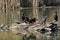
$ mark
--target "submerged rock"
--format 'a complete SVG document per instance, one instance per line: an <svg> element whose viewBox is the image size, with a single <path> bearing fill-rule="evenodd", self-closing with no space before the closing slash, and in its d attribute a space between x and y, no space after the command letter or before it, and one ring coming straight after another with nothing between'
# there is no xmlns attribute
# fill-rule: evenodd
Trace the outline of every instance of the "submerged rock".
<svg viewBox="0 0 60 40"><path fill-rule="evenodd" d="M0 27L1 27L1 31L5 31L4 32L8 31L9 26L5 24L2 24Z"/></svg>

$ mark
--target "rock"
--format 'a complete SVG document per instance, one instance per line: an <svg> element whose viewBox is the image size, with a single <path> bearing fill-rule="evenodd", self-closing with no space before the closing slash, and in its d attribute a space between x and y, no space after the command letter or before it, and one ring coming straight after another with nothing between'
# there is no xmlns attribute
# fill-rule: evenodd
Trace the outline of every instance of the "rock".
<svg viewBox="0 0 60 40"><path fill-rule="evenodd" d="M1 31L5 31L4 32L8 31L9 26L5 24L2 24L0 27L1 27Z"/></svg>

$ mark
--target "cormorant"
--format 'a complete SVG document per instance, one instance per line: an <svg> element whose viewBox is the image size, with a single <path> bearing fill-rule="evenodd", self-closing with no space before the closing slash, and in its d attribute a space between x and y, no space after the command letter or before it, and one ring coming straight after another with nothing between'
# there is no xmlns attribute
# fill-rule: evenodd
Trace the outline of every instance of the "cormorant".
<svg viewBox="0 0 60 40"><path fill-rule="evenodd" d="M57 21L58 21L58 16L56 11L55 13L54 20Z"/></svg>

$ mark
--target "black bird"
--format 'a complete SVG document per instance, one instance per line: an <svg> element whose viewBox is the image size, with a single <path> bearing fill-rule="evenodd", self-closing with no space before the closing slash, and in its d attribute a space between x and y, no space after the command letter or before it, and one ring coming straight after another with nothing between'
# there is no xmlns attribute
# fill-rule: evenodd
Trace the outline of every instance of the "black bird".
<svg viewBox="0 0 60 40"><path fill-rule="evenodd" d="M57 21L58 21L58 16L56 11L55 13L54 20Z"/></svg>
<svg viewBox="0 0 60 40"><path fill-rule="evenodd" d="M22 14L22 17L21 17L24 22L25 22L26 17L24 16L26 15Z"/></svg>
<svg viewBox="0 0 60 40"><path fill-rule="evenodd" d="M36 18L32 18L32 19L27 18L27 22L31 23L35 23L36 22Z"/></svg>

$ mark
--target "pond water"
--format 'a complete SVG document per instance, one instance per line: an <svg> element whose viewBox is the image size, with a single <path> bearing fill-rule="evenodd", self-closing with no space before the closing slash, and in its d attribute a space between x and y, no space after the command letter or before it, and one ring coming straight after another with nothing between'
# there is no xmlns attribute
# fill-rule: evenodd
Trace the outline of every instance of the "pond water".
<svg viewBox="0 0 60 40"><path fill-rule="evenodd" d="M37 40L60 40L60 32L54 32L50 34L45 35L47 34L44 34L40 35L40 38L39 36Z"/></svg>
<svg viewBox="0 0 60 40"><path fill-rule="evenodd" d="M42 19L42 18L45 14L48 18L47 19L47 22L52 22L54 19L54 13L57 12L58 13L58 17L59 19L58 19L59 21L60 19L59 17L60 17L60 8L54 7L56 8L25 8L20 10L20 12L21 16L23 12L24 13L26 17L34 18L34 17L38 19L41 23ZM58 21L58 24L60 24L60 22Z"/></svg>
<svg viewBox="0 0 60 40"><path fill-rule="evenodd" d="M20 10L20 14L21 16L23 12L24 13L26 17L32 17L30 18L36 17L41 23L42 20L42 16L43 18L44 14L46 14L48 18L47 17L47 22L52 22L54 19L54 14L57 10L58 16L59 18L60 16L60 8L25 8ZM54 32L50 34L45 35L47 34L45 34L39 35L37 39L38 40L60 40L59 36L60 38L60 32ZM59 26L60 22L59 20L58 23ZM60 21L60 17L59 19Z"/></svg>
<svg viewBox="0 0 60 40"><path fill-rule="evenodd" d="M52 22L54 18L54 13L57 11L59 19L58 20L58 25L60 25L60 20L59 22L60 18L60 8L22 8L24 9L20 8L22 9L18 8L20 9L12 10L13 11L9 10L7 11L9 12L5 13L0 10L1 14L0 12L0 24L1 24L5 23L9 25L15 21L16 20L20 20L18 21L22 22L21 17L22 14L24 13L26 17L28 17L32 18L36 17L38 20L39 21L41 22L42 21L42 17L46 14L48 18L47 17L47 22ZM39 35L37 40L60 40L60 32L54 32L56 33L52 33L47 35L45 34Z"/></svg>

